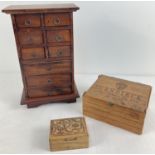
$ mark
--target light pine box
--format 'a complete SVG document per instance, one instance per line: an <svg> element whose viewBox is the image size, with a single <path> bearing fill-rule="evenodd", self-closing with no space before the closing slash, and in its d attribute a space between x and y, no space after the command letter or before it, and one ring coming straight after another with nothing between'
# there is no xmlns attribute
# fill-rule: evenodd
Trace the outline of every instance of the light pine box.
<svg viewBox="0 0 155 155"><path fill-rule="evenodd" d="M88 133L85 120L83 117L77 117L75 118L69 118L61 119L51 120L50 127L50 133L49 137L50 149L52 151L57 151L74 149L87 148L89 145L89 140Z"/></svg>
<svg viewBox="0 0 155 155"><path fill-rule="evenodd" d="M139 83L129 81L103 75L100 75L96 81L90 88L88 91L83 94L83 114L90 117L110 124L127 130L138 134L141 134L143 130L144 121L150 97L151 91L151 86Z"/></svg>

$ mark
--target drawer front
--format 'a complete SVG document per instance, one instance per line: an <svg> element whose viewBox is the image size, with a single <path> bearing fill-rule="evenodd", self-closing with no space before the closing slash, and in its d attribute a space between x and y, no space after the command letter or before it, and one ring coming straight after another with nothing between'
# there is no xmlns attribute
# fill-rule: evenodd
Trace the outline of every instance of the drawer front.
<svg viewBox="0 0 155 155"><path fill-rule="evenodd" d="M22 52L22 58L23 60L34 59L40 59L45 57L44 52L44 48L24 48L20 51Z"/></svg>
<svg viewBox="0 0 155 155"><path fill-rule="evenodd" d="M65 57L69 56L67 57L71 56L71 47L69 46L54 46L56 47L51 47L47 48L49 49L49 57L54 57L52 58L61 57Z"/></svg>
<svg viewBox="0 0 155 155"><path fill-rule="evenodd" d="M16 15L16 22L18 27L40 27L41 25L40 16L38 15Z"/></svg>
<svg viewBox="0 0 155 155"><path fill-rule="evenodd" d="M49 43L51 42L55 43L62 42L70 42L71 40L71 34L70 30L56 30L50 31L51 30L47 31L47 39Z"/></svg>
<svg viewBox="0 0 155 155"><path fill-rule="evenodd" d="M71 24L71 20L70 15L71 14L65 13L61 14L46 14L45 17L45 25L48 26L61 26L70 25Z"/></svg>
<svg viewBox="0 0 155 155"><path fill-rule="evenodd" d="M26 75L39 75L46 74L61 73L67 73L71 72L71 62L69 61L62 61L60 62L55 62L47 64L42 64L28 65L24 65L24 70Z"/></svg>
<svg viewBox="0 0 155 155"><path fill-rule="evenodd" d="M55 74L53 75L47 75L33 76L29 76L27 79L27 84L29 88L45 87L67 87L71 86L71 74Z"/></svg>
<svg viewBox="0 0 155 155"><path fill-rule="evenodd" d="M43 42L42 32L38 29L20 29L18 32L19 43L22 45L33 45L37 44L35 45L39 44L42 44Z"/></svg>
<svg viewBox="0 0 155 155"><path fill-rule="evenodd" d="M50 96L63 95L71 93L72 91L70 87L65 88L53 87L48 87L50 88L45 88L33 89L29 89L28 92L28 96L31 97L45 97Z"/></svg>

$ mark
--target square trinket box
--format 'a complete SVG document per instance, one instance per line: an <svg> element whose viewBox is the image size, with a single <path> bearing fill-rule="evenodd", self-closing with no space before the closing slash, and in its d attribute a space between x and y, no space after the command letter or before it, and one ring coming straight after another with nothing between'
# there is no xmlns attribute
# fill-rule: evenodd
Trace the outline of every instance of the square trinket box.
<svg viewBox="0 0 155 155"><path fill-rule="evenodd" d="M86 126L85 119L82 117L78 117L74 118L69 118L61 119L51 120L50 129L50 134L49 138L50 148L51 151L55 151L66 150L83 148L87 148L89 144L87 127Z"/></svg>

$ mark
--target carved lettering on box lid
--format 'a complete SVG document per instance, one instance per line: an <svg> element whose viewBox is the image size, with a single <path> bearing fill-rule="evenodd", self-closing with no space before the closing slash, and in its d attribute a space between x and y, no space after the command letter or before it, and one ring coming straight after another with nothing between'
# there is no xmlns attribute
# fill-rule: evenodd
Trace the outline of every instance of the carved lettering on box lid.
<svg viewBox="0 0 155 155"><path fill-rule="evenodd" d="M150 96L151 90L151 86L147 85L124 80L118 78L110 77L103 75L101 76L99 76L99 78L97 80L87 92L86 94L94 98L102 100L108 103L111 103L115 105L119 105L124 107L133 109L137 111L144 112L147 108Z"/></svg>

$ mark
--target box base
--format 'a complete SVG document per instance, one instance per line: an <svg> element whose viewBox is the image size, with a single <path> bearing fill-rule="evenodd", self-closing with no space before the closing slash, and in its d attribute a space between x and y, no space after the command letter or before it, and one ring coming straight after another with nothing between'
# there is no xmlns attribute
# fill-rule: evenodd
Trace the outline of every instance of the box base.
<svg viewBox="0 0 155 155"><path fill-rule="evenodd" d="M114 120L108 119L105 117L99 117L93 114L91 114L88 112L84 112L83 115L89 117L98 121L100 121L104 123L108 123L108 124L119 128L122 129L126 130L135 134L141 135L143 130L144 129L138 129L128 126L125 125L121 123L121 124L118 122Z"/></svg>
<svg viewBox="0 0 155 155"><path fill-rule="evenodd" d="M55 96L42 97L34 98L27 98L24 89L23 92L21 100L21 105L25 105L26 104L28 108L36 107L42 105L42 104L53 103L59 102L72 103L76 102L76 98L80 97L79 96L79 94L75 83L74 89L75 88L73 92L70 94Z"/></svg>
<svg viewBox="0 0 155 155"><path fill-rule="evenodd" d="M78 144L74 143L73 142L71 146L71 144L67 145L67 144L64 146L60 146L56 147L55 145L53 148L51 144L50 146L50 151L63 151L68 150L81 149L88 148L89 146L88 142L87 144L83 144L82 142Z"/></svg>
<svg viewBox="0 0 155 155"><path fill-rule="evenodd" d="M141 117L143 118L137 117L140 119L136 119L132 116L136 116L134 110L133 112L127 109L126 111L125 107L123 110L121 107L112 106L109 104L104 103L104 101L95 99L92 98L85 93L83 95L83 115L99 121L107 123L116 127L118 127L126 130L140 135L141 133L142 135L144 120L145 116L142 116L144 114L141 114ZM121 114L121 109L122 111L122 113ZM119 108L120 108L120 110L118 110ZM124 112L126 113L123 113ZM132 117L129 117L130 116Z"/></svg>

